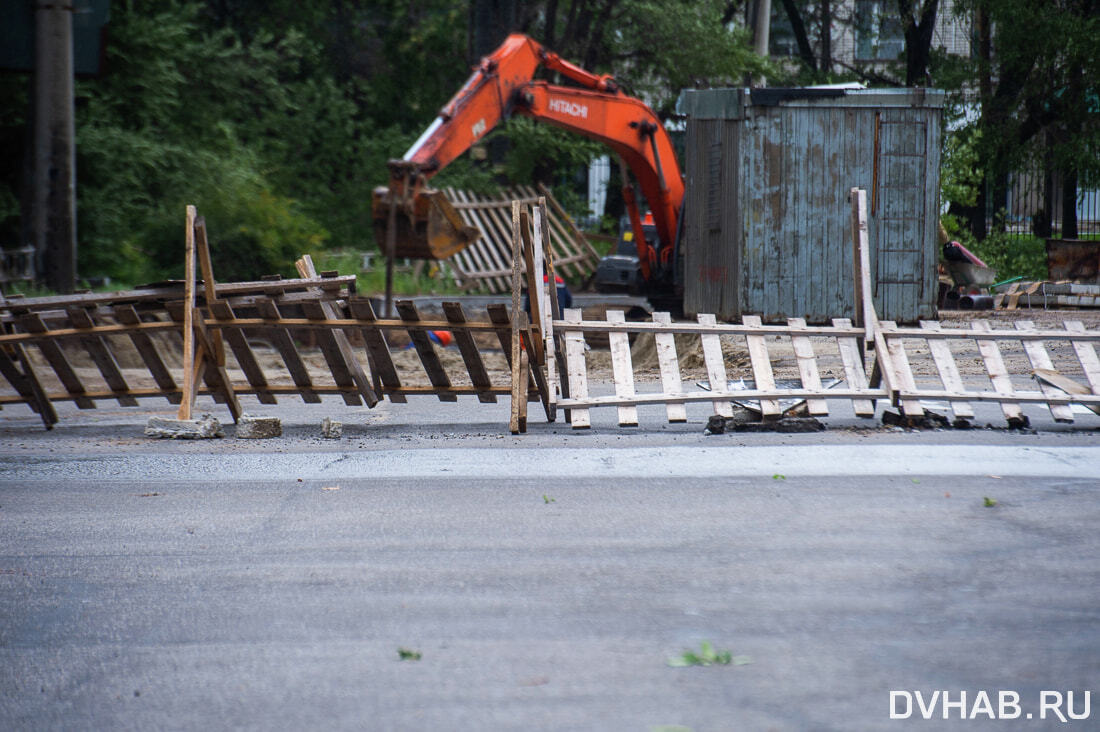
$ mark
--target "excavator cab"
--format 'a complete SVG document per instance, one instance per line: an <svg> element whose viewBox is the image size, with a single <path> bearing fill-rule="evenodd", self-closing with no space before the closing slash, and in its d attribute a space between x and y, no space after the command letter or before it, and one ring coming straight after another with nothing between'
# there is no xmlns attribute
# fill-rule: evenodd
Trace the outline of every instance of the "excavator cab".
<svg viewBox="0 0 1100 732"><path fill-rule="evenodd" d="M640 291L643 285L635 233L628 216L622 216L619 226L619 238L615 249L600 260L593 282L597 291L606 293L627 292L636 293ZM658 234L652 213L648 212L642 219L642 228L646 242L657 243Z"/></svg>
<svg viewBox="0 0 1100 732"><path fill-rule="evenodd" d="M445 259L463 250L477 239L479 232L477 228L465 224L456 210L441 191L427 187L426 179L417 164L402 160L391 160L389 164L391 178L389 186L376 188L373 192L372 213L376 241L383 254L397 258L424 259Z"/></svg>

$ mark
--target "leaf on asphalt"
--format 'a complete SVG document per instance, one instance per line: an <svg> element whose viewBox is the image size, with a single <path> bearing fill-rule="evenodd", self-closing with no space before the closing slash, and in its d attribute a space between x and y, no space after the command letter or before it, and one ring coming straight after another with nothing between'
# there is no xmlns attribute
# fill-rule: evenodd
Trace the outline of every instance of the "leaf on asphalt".
<svg viewBox="0 0 1100 732"><path fill-rule="evenodd" d="M335 491L340 490L340 486L324 486L323 485L322 490L327 491Z"/></svg>

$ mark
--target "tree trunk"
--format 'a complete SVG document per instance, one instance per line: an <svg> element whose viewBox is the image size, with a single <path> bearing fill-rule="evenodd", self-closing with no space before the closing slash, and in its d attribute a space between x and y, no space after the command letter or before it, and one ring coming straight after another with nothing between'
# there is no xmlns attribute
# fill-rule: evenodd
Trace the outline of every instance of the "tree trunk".
<svg viewBox="0 0 1100 732"><path fill-rule="evenodd" d="M812 49L801 13L793 0L782 0L783 7L790 21L797 43L801 60L812 72L818 69L817 60Z"/></svg>
<svg viewBox="0 0 1100 732"><path fill-rule="evenodd" d="M1042 209L1035 215L1034 232L1037 237L1048 238L1052 236L1052 223L1054 200L1054 181L1053 160L1051 142L1048 135L1044 142L1043 171L1043 182Z"/></svg>
<svg viewBox="0 0 1100 732"><path fill-rule="evenodd" d="M904 0L898 4L902 11L905 28L906 86L921 86L927 84L926 78L929 64L931 46L938 8L938 0L926 0L920 12L919 21L914 12L911 2Z"/></svg>
<svg viewBox="0 0 1100 732"><path fill-rule="evenodd" d="M36 11L36 50L34 112L35 136L35 171L34 220L36 255L41 269L36 268L48 287L60 293L72 293L76 279L76 205L73 49L72 40L72 6L40 4Z"/></svg>
<svg viewBox="0 0 1100 732"><path fill-rule="evenodd" d="M1070 167L1063 172L1062 179L1062 226L1061 239L1078 239L1078 224L1076 207L1078 188L1078 174L1075 167Z"/></svg>
<svg viewBox="0 0 1100 732"><path fill-rule="evenodd" d="M831 34L833 17L830 0L821 0L820 4L821 16L820 41L821 49L821 54L820 69L827 74L831 72L832 63L831 46Z"/></svg>

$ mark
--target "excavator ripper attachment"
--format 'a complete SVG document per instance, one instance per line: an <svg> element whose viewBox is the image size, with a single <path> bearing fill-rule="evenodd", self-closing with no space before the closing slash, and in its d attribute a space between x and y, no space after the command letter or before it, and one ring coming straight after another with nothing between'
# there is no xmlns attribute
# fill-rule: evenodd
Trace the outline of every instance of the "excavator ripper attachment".
<svg viewBox="0 0 1100 732"><path fill-rule="evenodd" d="M425 188L411 195L403 195L392 188L375 188L373 199L373 217L376 240L382 252L386 254L391 235L394 243L393 256L397 258L424 259L446 259L463 250L477 239L480 233L477 228L466 225L458 213L441 191ZM394 205L398 209L391 218L390 210Z"/></svg>

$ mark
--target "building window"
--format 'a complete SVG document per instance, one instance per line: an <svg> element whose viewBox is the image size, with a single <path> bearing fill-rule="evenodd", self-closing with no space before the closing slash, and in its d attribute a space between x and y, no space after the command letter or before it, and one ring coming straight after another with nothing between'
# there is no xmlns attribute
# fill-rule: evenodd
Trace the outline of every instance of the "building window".
<svg viewBox="0 0 1100 732"><path fill-rule="evenodd" d="M885 0L857 0L855 17L856 47L856 60L867 61L898 60L904 55L905 47L904 31L900 17L895 13L888 12Z"/></svg>

